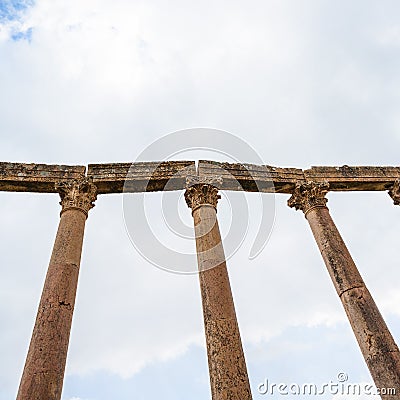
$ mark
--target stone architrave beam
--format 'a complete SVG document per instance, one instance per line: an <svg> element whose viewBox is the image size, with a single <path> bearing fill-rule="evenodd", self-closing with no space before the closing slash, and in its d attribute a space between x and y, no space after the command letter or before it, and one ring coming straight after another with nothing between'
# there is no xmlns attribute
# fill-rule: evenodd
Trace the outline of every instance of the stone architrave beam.
<svg viewBox="0 0 400 400"><path fill-rule="evenodd" d="M186 177L197 174L206 177L221 176L223 180L221 189L225 190L273 193L273 192L291 194L299 181L328 182L332 191L383 191L390 190L393 186L395 181L400 179L400 167L382 166L368 166L314 167L304 170L296 168L283 168L265 165L220 162L201 160L196 171L195 161L177 161L89 164L86 175L92 178L98 189L99 194L120 193L124 191L133 193L169 190L185 190L186 184ZM0 165L0 191L46 192L55 193L54 184L59 181L66 181L82 177L85 173L86 167L80 166L9 163L4 161Z"/></svg>
<svg viewBox="0 0 400 400"><path fill-rule="evenodd" d="M58 181L69 181L83 177L86 171L86 166L80 166L57 165L37 164L28 164L18 163L0 162L0 191L21 192L34 192L57 193L55 186Z"/></svg>

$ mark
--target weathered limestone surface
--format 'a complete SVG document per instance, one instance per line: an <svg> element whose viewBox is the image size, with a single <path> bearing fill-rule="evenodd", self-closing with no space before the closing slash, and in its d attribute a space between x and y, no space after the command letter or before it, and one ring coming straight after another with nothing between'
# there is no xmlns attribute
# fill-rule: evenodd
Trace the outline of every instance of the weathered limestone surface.
<svg viewBox="0 0 400 400"><path fill-rule="evenodd" d="M326 206L327 200L325 196L330 186L326 183L314 183L310 182L305 185L298 184L287 205L303 211L309 223L316 241L336 290L341 300L359 345L375 383L378 388L396 388L397 396L382 395L382 399L398 399L400 391L400 355L399 350L388 328L364 282L341 236L334 223Z"/></svg>
<svg viewBox="0 0 400 400"><path fill-rule="evenodd" d="M202 176L213 176L218 175L223 178L223 184L221 189L284 193L292 193L297 182L301 181L326 182L330 184L330 190L335 191L348 191L353 190L358 191L365 190L378 191L389 190L396 179L400 179L400 167L349 166L335 167L313 167L310 169L303 170L295 168L281 168L265 165L222 163L213 161L200 160L198 173Z"/></svg>
<svg viewBox="0 0 400 400"><path fill-rule="evenodd" d="M213 161L199 160L198 171L199 176L221 176L224 182L220 188L224 190L241 190L253 192L265 192L290 193L294 189L296 182L304 179L303 170L295 168L281 168L265 165L261 165L238 163L222 163Z"/></svg>
<svg viewBox="0 0 400 400"><path fill-rule="evenodd" d="M377 191L390 190L396 180L400 180L400 167L351 166L331 167L314 167L304 170L296 168L281 168L265 165L220 162L200 160L197 173L201 176L221 176L223 180L222 190L236 190L284 193L291 194L298 181L328 182L332 191L366 190ZM137 192L186 189L185 176L197 174L194 161L164 161L162 162L148 162L93 164L88 165L87 176L91 176L98 189L98 194L115 193L121 193L124 189L128 192ZM8 163L0 163L0 191L55 192L54 185L56 181L75 179L85 174L85 166L78 166Z"/></svg>
<svg viewBox="0 0 400 400"><path fill-rule="evenodd" d="M194 221L196 244L205 329L212 400L248 400L252 398L244 355L234 305L216 213L216 207L219 196L217 188L209 184L197 183L186 190L185 197L188 205L192 210Z"/></svg>
<svg viewBox="0 0 400 400"><path fill-rule="evenodd" d="M96 198L96 190L93 184L83 179L67 183L63 182L56 187L60 192L62 209L59 225L46 277L28 353L17 396L17 400L59 400L61 396L72 318L74 308L80 263L85 223L88 212Z"/></svg>
<svg viewBox="0 0 400 400"><path fill-rule="evenodd" d="M346 165L341 167L313 167L310 169L304 170L304 176L307 181L320 182L324 181L329 182L330 190L335 191L370 191L388 190L392 186L394 181L400 178L400 167L394 167L358 166L348 166Z"/></svg>
<svg viewBox="0 0 400 400"><path fill-rule="evenodd" d="M393 201L394 205L400 205L400 179L396 180L391 188L390 187L389 194Z"/></svg>
<svg viewBox="0 0 400 400"><path fill-rule="evenodd" d="M143 162L111 164L90 164L88 167L88 176L92 177L98 189L98 194L110 193L133 192L172 190L184 189L186 184L186 176L195 174L196 170L194 161L169 161L165 162Z"/></svg>
<svg viewBox="0 0 400 400"><path fill-rule="evenodd" d="M0 162L0 191L29 192L43 192L56 193L55 184L59 181L67 181L80 178L85 175L86 167L82 166L53 165L39 164L30 164L16 163Z"/></svg>

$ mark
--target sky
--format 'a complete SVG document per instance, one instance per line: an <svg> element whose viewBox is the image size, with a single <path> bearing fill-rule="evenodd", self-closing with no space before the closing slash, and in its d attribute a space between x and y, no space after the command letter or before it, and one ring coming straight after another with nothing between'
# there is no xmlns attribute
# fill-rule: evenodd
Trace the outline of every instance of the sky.
<svg viewBox="0 0 400 400"><path fill-rule="evenodd" d="M396 1L293 0L186 2L182 1L72 0L0 1L0 161L81 165L106 162L134 162L153 142L176 131L199 127L216 128L237 136L254 149L266 165L306 168L316 165L397 165L400 140L400 3ZM210 392L198 276L172 273L155 267L134 248L125 226L122 195L100 195L87 222L62 400L106 400L211 399ZM268 398L257 391L261 382L327 384L343 372L353 384L372 381L303 214L287 207L287 195L264 194L274 200L274 221L267 245L259 256L249 261L249 251L260 221L257 193L243 194L250 212L234 209L225 192L218 207L222 235L226 238L233 220L249 220L249 231L239 249L227 262L254 400ZM57 194L4 193L0 193L0 400L10 400L16 395L61 210ZM330 212L395 339L400 342L400 301L398 255L400 212L386 193L328 193ZM145 195L146 214L159 236L167 245L194 250L194 244L163 230L163 193ZM178 193L176 215L183 227L192 227L190 213ZM181 153L182 159L225 159L221 154L201 150ZM344 397L328 393L319 399L366 399L372 396ZM213 142L203 140L202 147L213 149Z"/></svg>

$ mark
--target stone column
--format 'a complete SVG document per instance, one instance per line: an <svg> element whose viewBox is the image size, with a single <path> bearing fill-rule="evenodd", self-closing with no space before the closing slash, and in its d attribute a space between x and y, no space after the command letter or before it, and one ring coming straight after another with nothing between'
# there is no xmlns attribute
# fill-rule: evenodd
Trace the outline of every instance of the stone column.
<svg viewBox="0 0 400 400"><path fill-rule="evenodd" d="M72 319L74 307L78 278L85 224L89 211L94 205L93 203L96 199L96 187L85 178L71 182L60 182L56 187L60 195L62 208L59 225L47 273L28 352L16 400L59 400L61 396Z"/></svg>
<svg viewBox="0 0 400 400"><path fill-rule="evenodd" d="M400 355L399 350L387 326L363 280L342 238L332 219L326 206L327 200L325 196L329 189L329 183L318 183L309 182L297 184L294 193L288 201L289 206L303 211L311 229L334 285L343 305L363 355L377 388L396 388L396 395L382 395L382 399L398 399L400 394Z"/></svg>
<svg viewBox="0 0 400 400"><path fill-rule="evenodd" d="M391 197L393 201L394 205L400 205L400 180L396 180L393 185L391 189L389 190L389 194Z"/></svg>
<svg viewBox="0 0 400 400"><path fill-rule="evenodd" d="M225 259L216 213L217 202L220 197L214 179L201 181L197 177L188 181L188 188L185 194L186 202L191 209L194 222L200 285L202 301L212 399L217 400L248 400L252 398L244 355L229 280Z"/></svg>

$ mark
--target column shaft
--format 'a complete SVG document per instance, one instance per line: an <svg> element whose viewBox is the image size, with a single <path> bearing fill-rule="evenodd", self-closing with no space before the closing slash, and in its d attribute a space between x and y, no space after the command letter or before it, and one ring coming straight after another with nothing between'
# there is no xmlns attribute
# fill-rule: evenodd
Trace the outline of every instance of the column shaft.
<svg viewBox="0 0 400 400"><path fill-rule="evenodd" d="M212 396L212 400L248 400L252 398L245 360L234 305L217 218L215 206L217 201L215 195L215 205L201 201L201 205L197 206L193 199L188 201L188 197L197 196L203 191L214 190L216 195L218 189L211 187L204 187L189 188L193 189L191 195L186 198L193 211L200 284L202 300L210 379Z"/></svg>
<svg viewBox="0 0 400 400"><path fill-rule="evenodd" d="M400 355L399 350L387 326L361 276L335 224L331 217L328 209L325 205L327 201L324 197L327 190L317 186L304 185L297 188L295 193L289 201L289 205L303 210L311 229L336 290L340 298L361 350L377 388L396 388L397 396L382 395L382 399L393 399L400 394Z"/></svg>
<svg viewBox="0 0 400 400"><path fill-rule="evenodd" d="M66 196L62 202L63 209L44 285L30 344L16 400L59 400L61 396L68 347L78 279L85 224L88 208L94 206L89 202L84 204L70 201L70 197ZM95 194L92 193L91 201L95 199Z"/></svg>

